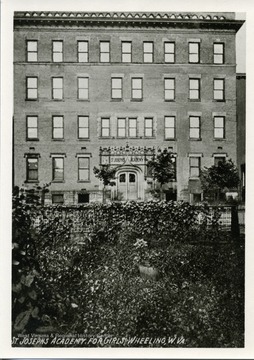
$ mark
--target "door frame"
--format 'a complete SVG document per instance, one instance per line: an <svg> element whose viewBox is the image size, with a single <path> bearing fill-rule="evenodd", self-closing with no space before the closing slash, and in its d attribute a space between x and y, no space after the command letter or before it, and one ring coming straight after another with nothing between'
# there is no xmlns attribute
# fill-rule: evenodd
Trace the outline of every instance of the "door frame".
<svg viewBox="0 0 254 360"><path fill-rule="evenodd" d="M143 193L144 193L143 189L142 180L142 176L143 174L141 170L138 166L130 165L126 165L124 166L118 167L116 173L116 180L117 178L116 185L116 190L118 195L119 179L119 177L121 173L129 173L131 172L135 174L136 176L136 182L137 200L139 199L143 199L144 197ZM130 200L128 199L124 200L126 201ZM127 184L126 182L126 186L127 188Z"/></svg>

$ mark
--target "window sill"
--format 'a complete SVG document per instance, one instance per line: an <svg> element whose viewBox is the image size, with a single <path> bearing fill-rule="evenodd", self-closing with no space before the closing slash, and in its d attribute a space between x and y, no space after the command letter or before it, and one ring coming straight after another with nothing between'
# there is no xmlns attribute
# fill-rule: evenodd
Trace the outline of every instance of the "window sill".
<svg viewBox="0 0 254 360"><path fill-rule="evenodd" d="M178 139L174 138L164 138L165 141L176 141Z"/></svg>
<svg viewBox="0 0 254 360"><path fill-rule="evenodd" d="M131 102L142 102L143 101L143 97L142 99L131 99Z"/></svg>
<svg viewBox="0 0 254 360"><path fill-rule="evenodd" d="M177 100L173 99L164 99L165 102L175 102Z"/></svg>
<svg viewBox="0 0 254 360"><path fill-rule="evenodd" d="M200 64L200 61L194 62L190 62L189 60L188 64Z"/></svg>
<svg viewBox="0 0 254 360"><path fill-rule="evenodd" d="M189 97L188 101L191 102L201 102L201 99L190 99Z"/></svg>
<svg viewBox="0 0 254 360"><path fill-rule="evenodd" d="M87 141L85 142L90 141L91 141L90 138L79 138L76 140L81 141Z"/></svg>
<svg viewBox="0 0 254 360"><path fill-rule="evenodd" d="M34 99L30 98L26 98L25 101L38 101L38 98Z"/></svg>
<svg viewBox="0 0 254 360"><path fill-rule="evenodd" d="M77 101L84 102L90 102L90 99L77 99Z"/></svg>
<svg viewBox="0 0 254 360"><path fill-rule="evenodd" d="M26 138L26 141L36 142L40 140L37 138Z"/></svg>
<svg viewBox="0 0 254 360"><path fill-rule="evenodd" d="M220 99L216 100L218 99L213 99L213 102L217 103L218 102L226 102L225 99L219 100Z"/></svg>
<svg viewBox="0 0 254 360"><path fill-rule="evenodd" d="M62 102L66 100L62 99L56 99L52 98L52 101L61 102L62 100Z"/></svg>
<svg viewBox="0 0 254 360"><path fill-rule="evenodd" d="M55 183L65 183L65 180L53 180L50 182Z"/></svg>
<svg viewBox="0 0 254 360"><path fill-rule="evenodd" d="M76 182L81 183L89 183L92 181L88 180L79 180Z"/></svg>
<svg viewBox="0 0 254 360"><path fill-rule="evenodd" d="M215 138L212 140L217 141L226 141L226 139L224 138Z"/></svg>
<svg viewBox="0 0 254 360"><path fill-rule="evenodd" d="M123 101L122 97L120 100L120 98L118 99L111 99L111 102L122 102Z"/></svg>
<svg viewBox="0 0 254 360"><path fill-rule="evenodd" d="M189 138L189 141L202 141L202 138Z"/></svg>
<svg viewBox="0 0 254 360"><path fill-rule="evenodd" d="M25 183L38 184L39 182L39 180L26 180Z"/></svg>
<svg viewBox="0 0 254 360"><path fill-rule="evenodd" d="M53 138L52 141L56 141L63 142L66 140L64 139L57 139Z"/></svg>

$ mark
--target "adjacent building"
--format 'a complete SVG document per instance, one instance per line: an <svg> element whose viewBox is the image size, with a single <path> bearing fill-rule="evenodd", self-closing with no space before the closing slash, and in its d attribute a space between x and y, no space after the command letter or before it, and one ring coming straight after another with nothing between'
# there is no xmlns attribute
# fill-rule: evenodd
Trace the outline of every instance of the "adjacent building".
<svg viewBox="0 0 254 360"><path fill-rule="evenodd" d="M212 165L227 158L237 161L236 72L235 36L244 21L235 20L234 13L138 13L39 12L16 12L14 16L14 185L30 187L50 183L47 203L75 204L101 200L102 185L94 175L93 168L109 164L116 168L115 185L110 188L110 199L127 200L149 200L154 184L146 164L149 159L164 149L173 152L175 160L175 178L164 187L166 199L174 199L195 202L203 199L199 176L201 167Z"/></svg>
<svg viewBox="0 0 254 360"><path fill-rule="evenodd" d="M236 89L237 99L237 163L239 171L240 181L240 200L245 203L245 184L246 178L245 174L246 164L246 74L242 73L237 73L237 85Z"/></svg>

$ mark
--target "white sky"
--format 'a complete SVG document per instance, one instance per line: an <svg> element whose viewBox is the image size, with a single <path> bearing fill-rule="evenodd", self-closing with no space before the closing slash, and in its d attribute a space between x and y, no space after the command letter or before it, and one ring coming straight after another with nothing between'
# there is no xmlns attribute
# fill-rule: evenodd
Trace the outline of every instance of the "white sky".
<svg viewBox="0 0 254 360"><path fill-rule="evenodd" d="M238 32L236 36L236 61L237 65L236 70L239 73L245 73L246 71L246 21L242 26ZM236 13L236 19L246 20L246 14L244 13Z"/></svg>

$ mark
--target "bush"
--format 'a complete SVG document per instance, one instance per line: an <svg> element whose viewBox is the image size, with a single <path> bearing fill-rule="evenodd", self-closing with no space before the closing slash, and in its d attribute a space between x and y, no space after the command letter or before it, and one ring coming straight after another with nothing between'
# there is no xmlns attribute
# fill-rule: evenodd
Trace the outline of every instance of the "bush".
<svg viewBox="0 0 254 360"><path fill-rule="evenodd" d="M93 204L79 208L49 207L27 204L19 196L14 198L13 232L15 241L13 258L16 263L13 274L13 334L45 333L56 332L61 335L70 333L100 337L149 337L155 339L171 336L184 339L184 344L152 342L146 346L201 347L243 347L244 318L244 253L242 247L237 247L232 243L225 244L220 243L219 212L212 215L205 206L198 209L186 203L160 202L136 203ZM140 276L139 265L154 267L160 275L156 279ZM72 231L78 228L82 234L82 239L74 242ZM205 245L198 244L197 240L203 238L210 241ZM120 345L104 345L91 343L85 346L122 346ZM139 344L128 343L123 346L144 346ZM197 216L201 211L201 217L199 221Z"/></svg>

